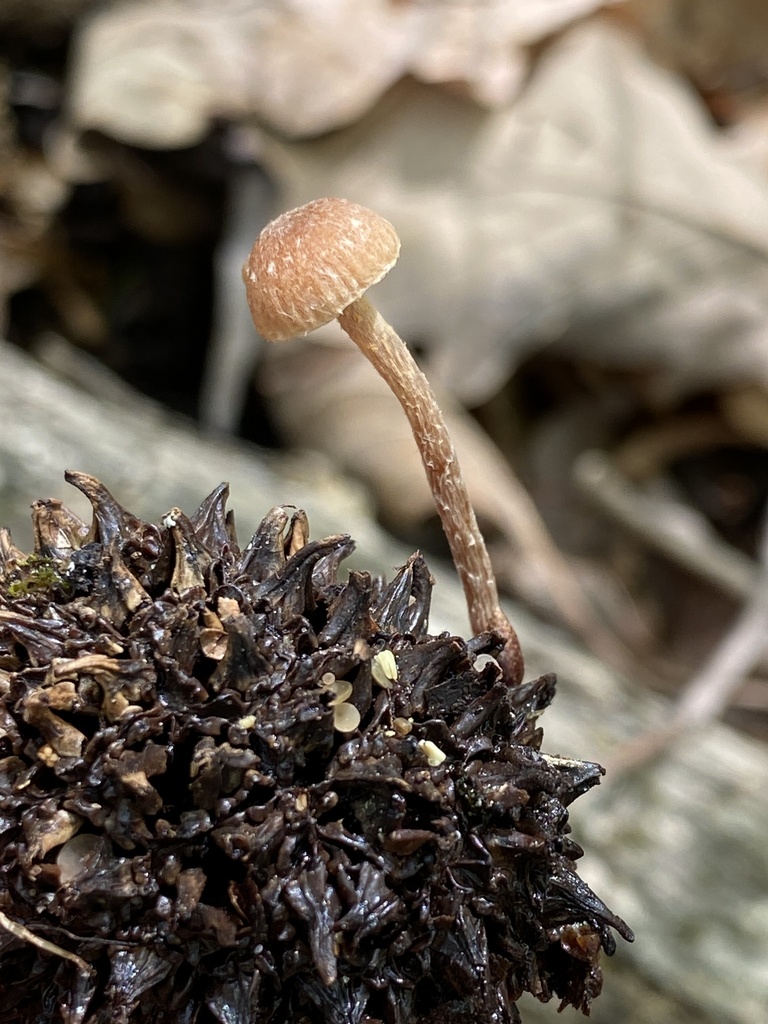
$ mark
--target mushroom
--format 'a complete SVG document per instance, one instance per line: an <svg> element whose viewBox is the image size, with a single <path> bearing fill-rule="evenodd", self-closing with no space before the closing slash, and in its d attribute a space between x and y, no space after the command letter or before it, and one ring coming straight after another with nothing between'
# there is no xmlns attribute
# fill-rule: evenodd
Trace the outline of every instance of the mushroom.
<svg viewBox="0 0 768 1024"><path fill-rule="evenodd" d="M523 660L517 634L499 604L495 577L448 431L431 387L402 340L362 294L386 275L398 258L401 243L392 225L374 212L341 198L321 198L283 214L263 228L242 271L255 328L267 341L282 341L306 334L336 319L394 392L408 417L467 601L470 621L474 633L492 629L506 641L499 658L506 681L516 686L523 677Z"/></svg>

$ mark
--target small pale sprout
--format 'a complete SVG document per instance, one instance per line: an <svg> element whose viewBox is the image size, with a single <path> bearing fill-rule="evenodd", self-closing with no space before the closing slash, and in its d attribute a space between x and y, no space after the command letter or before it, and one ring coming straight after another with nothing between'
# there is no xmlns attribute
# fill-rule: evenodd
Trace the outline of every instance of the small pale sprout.
<svg viewBox="0 0 768 1024"><path fill-rule="evenodd" d="M343 702L334 707L334 728L340 732L345 733L354 731L359 726L361 719L360 713L354 705Z"/></svg>
<svg viewBox="0 0 768 1024"><path fill-rule="evenodd" d="M177 526L177 521L173 513L169 512L167 515L162 518L162 522L163 526L170 530Z"/></svg>
<svg viewBox="0 0 768 1024"><path fill-rule="evenodd" d="M245 716L238 720L237 724L241 727L246 730L252 729L256 722L256 717L252 714Z"/></svg>
<svg viewBox="0 0 768 1024"><path fill-rule="evenodd" d="M395 717L392 722L393 729L396 735L402 738L408 735L412 730L412 722L405 718L401 717Z"/></svg>
<svg viewBox="0 0 768 1024"><path fill-rule="evenodd" d="M397 664L393 653L390 649L386 649L373 656L371 668L373 680L380 686L385 689L391 689L393 682L397 680L398 676Z"/></svg>
<svg viewBox="0 0 768 1024"><path fill-rule="evenodd" d="M337 680L333 672L326 672L321 678L321 686L335 695L330 702L330 707L336 707L346 700L351 696L353 689L352 684L347 680Z"/></svg>
<svg viewBox="0 0 768 1024"><path fill-rule="evenodd" d="M491 655L484 653L479 655L478 655L474 662L474 668L479 674L489 663L498 666L499 664L498 660Z"/></svg>
<svg viewBox="0 0 768 1024"><path fill-rule="evenodd" d="M59 755L54 751L51 745L46 743L39 748L37 752L37 757L46 767L53 768L59 759Z"/></svg>
<svg viewBox="0 0 768 1024"><path fill-rule="evenodd" d="M429 740L420 740L418 744L428 763L432 767L437 767L445 761L447 756L436 744Z"/></svg>
<svg viewBox="0 0 768 1024"><path fill-rule="evenodd" d="M335 707L343 702L347 701L352 694L353 690L352 684L346 680L338 680L330 689L335 693L335 697L330 702L331 707Z"/></svg>

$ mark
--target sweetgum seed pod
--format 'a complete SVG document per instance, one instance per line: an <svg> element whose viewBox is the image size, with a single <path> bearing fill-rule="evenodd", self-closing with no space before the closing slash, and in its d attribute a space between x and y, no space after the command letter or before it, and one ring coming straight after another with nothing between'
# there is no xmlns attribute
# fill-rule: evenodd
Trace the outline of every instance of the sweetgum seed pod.
<svg viewBox="0 0 768 1024"><path fill-rule="evenodd" d="M612 930L630 940L631 932L575 873L581 850L569 837L568 806L601 779L599 765L542 754L538 717L555 694L552 675L510 688L492 660L500 639L487 632L470 640L427 632L432 579L421 556L413 555L390 583L339 567L355 546L346 534L311 541L305 515L272 508L242 551L221 484L190 518L176 508L155 527L124 510L100 482L80 472L68 475L94 506L91 529L74 521L60 502L46 506L47 529L35 531L35 551L27 557L0 530L0 1024L216 1024L359 1024L362 1018L387 1024L520 1023L517 1002L523 991L588 1010L601 985L600 957L616 948ZM211 629L220 630L220 648L211 657ZM374 660L389 686L373 685ZM48 544L74 522L62 547Z"/></svg>

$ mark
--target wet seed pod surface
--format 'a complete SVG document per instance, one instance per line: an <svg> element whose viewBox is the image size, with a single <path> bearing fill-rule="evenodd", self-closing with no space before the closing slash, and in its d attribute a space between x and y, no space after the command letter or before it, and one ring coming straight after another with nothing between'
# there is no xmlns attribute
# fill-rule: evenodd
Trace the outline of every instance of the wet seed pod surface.
<svg viewBox="0 0 768 1024"><path fill-rule="evenodd" d="M582 851L568 836L568 803L600 781L599 765L542 755L538 717L555 694L551 675L510 690L492 660L477 668L478 656L498 652L500 639L488 633L469 640L426 633L432 581L422 558L415 554L390 583L338 569L354 545L346 535L311 541L305 514L275 507L241 551L221 484L190 519L173 509L158 526L137 520L92 476L68 474L94 505L90 528L54 499L34 504L35 553L26 555L0 530L0 1024L195 1024L483 1022L518 1022L517 999L525 991L588 1011L601 986L599 956L632 933L578 877L574 866Z"/></svg>

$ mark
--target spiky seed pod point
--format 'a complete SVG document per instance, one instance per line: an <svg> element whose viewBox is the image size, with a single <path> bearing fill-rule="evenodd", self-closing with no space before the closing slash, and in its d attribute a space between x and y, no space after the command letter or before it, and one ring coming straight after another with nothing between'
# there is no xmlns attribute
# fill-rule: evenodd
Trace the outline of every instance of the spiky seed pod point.
<svg viewBox="0 0 768 1024"><path fill-rule="evenodd" d="M338 566L354 545L346 535L310 542L304 513L273 508L243 551L239 549L222 484L189 520L176 508L156 527L131 515L91 476L66 474L94 505L90 529L55 500L34 505L35 553L26 558L3 531L0 537L0 1024L150 1024L275 1024L306 1022L518 1022L516 1000L526 991L587 1010L601 986L599 954L614 951L613 928L629 940L631 932L578 878L573 865L582 852L569 837L567 804L600 780L600 766L542 755L537 718L555 693L553 676L509 689L492 660L477 668L478 655L498 653L502 641L491 633L464 640L426 634L432 581L423 560L415 554L389 584L357 571L340 580Z"/></svg>

